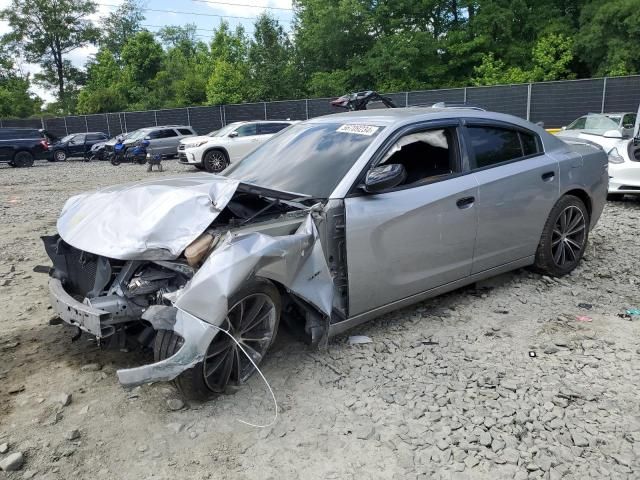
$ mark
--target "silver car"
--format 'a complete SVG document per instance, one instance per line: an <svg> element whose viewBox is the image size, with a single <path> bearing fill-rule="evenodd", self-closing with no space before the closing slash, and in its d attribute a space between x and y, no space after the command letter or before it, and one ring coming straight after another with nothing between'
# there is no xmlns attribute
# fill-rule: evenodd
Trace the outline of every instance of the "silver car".
<svg viewBox="0 0 640 480"><path fill-rule="evenodd" d="M206 398L232 384L243 383L256 369L272 344L282 319L311 345L323 345L328 338L379 315L512 269L530 266L547 275L563 276L579 265L590 231L601 215L607 191L607 155L587 142L568 144L528 122L508 115L464 109L408 108L345 113L317 118L291 126L226 170L223 177L201 173L110 188L68 199L57 224L58 234L43 239L53 264L49 286L53 308L61 320L116 346L127 338L155 348L155 363L118 371L119 381L128 387L146 382L174 380L188 397Z"/></svg>
<svg viewBox="0 0 640 480"><path fill-rule="evenodd" d="M150 143L150 149L155 154L160 154L164 156L178 156L178 147L181 140L187 137L197 135L194 129L190 126L170 125L161 126L147 127L130 132L125 136L124 141L125 149L143 140L148 140ZM114 146L117 141L117 137L105 142L105 151L107 154L113 151Z"/></svg>

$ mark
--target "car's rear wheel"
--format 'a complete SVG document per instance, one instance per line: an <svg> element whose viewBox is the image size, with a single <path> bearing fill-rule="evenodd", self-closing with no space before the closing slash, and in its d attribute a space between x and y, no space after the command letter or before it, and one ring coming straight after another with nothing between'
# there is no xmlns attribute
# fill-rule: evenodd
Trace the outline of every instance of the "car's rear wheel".
<svg viewBox="0 0 640 480"><path fill-rule="evenodd" d="M204 168L211 173L220 173L228 166L229 162L227 155L221 150L211 150L205 154L203 161Z"/></svg>
<svg viewBox="0 0 640 480"><path fill-rule="evenodd" d="M26 151L20 151L15 154L13 159L13 163L16 167L20 168L25 167L31 167L34 162L34 157L30 152Z"/></svg>
<svg viewBox="0 0 640 480"><path fill-rule="evenodd" d="M56 150L54 153L54 159L59 162L66 161L67 157L67 155L65 151L63 150Z"/></svg>
<svg viewBox="0 0 640 480"><path fill-rule="evenodd" d="M228 386L244 384L255 372L255 368L242 350L249 354L255 365L259 365L275 339L279 324L281 308L280 293L270 281L262 279L254 279L229 299L230 310L221 328L228 331L238 343L223 332L218 332L209 346L204 360L177 377L174 382L181 393L188 399L205 400L216 394L225 392ZM169 357L177 352L182 345L182 339L171 330L159 330L156 336L154 347L154 356L157 362Z"/></svg>
<svg viewBox="0 0 640 480"><path fill-rule="evenodd" d="M590 221L590 215L583 201L572 195L566 195L559 200L552 210L544 227L541 239L535 257L535 268L542 273L554 276L562 276L568 274L579 264L587 244Z"/></svg>

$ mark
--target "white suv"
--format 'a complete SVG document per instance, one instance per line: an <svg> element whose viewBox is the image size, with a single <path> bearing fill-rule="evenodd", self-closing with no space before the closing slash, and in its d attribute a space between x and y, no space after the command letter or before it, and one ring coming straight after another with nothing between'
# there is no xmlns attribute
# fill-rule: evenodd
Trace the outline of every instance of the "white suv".
<svg viewBox="0 0 640 480"><path fill-rule="evenodd" d="M228 165L243 158L276 133L297 122L293 121L246 121L231 123L220 129L203 136L189 137L181 141L178 150L178 158L180 163L194 166L212 173L218 173L225 169Z"/></svg>

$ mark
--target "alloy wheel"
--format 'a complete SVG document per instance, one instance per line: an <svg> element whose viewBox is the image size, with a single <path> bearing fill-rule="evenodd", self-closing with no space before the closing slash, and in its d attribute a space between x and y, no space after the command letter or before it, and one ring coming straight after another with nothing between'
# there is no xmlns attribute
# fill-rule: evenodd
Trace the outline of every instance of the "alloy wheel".
<svg viewBox="0 0 640 480"><path fill-rule="evenodd" d="M226 157L222 152L218 151L214 151L207 154L207 171L214 173L218 173L222 171L226 168Z"/></svg>
<svg viewBox="0 0 640 480"><path fill-rule="evenodd" d="M567 264L576 262L579 258L585 242L586 236L586 222L582 210L576 206L571 205L564 209L558 217L555 223L552 234L552 254L554 263L560 267L566 266Z"/></svg>
<svg viewBox="0 0 640 480"><path fill-rule="evenodd" d="M249 378L254 371L254 367L245 354L238 345L248 354L256 365L260 363L273 339L277 323L277 311L274 302L268 295L261 293L256 293L243 298L230 309L224 322L220 327L228 332L236 341L220 331L208 348L203 364L203 370L204 380L208 388L216 392L223 392L228 384L242 384Z"/></svg>
<svg viewBox="0 0 640 480"><path fill-rule="evenodd" d="M66 159L66 154L64 151L60 150L59 150L55 152L56 161L65 161Z"/></svg>

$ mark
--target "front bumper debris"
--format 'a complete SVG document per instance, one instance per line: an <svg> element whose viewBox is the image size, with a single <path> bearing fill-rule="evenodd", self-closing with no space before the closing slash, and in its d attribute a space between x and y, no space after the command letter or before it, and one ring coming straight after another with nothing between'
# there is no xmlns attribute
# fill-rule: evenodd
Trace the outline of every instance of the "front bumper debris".
<svg viewBox="0 0 640 480"><path fill-rule="evenodd" d="M185 312L172 307L165 307L158 311L157 319L144 316L155 326L162 326L166 329L172 323L167 312L175 316L175 321L172 328L183 340L183 345L173 356L158 362L138 367L127 369L122 369L117 371L118 378L121 384L126 387L134 387L145 383L163 381L171 381L186 370L194 366L199 362L203 361L208 348L215 336L219 333L219 329Z"/></svg>
<svg viewBox="0 0 640 480"><path fill-rule="evenodd" d="M102 338L102 332L101 323L109 318L111 314L103 310L97 309L80 302L75 299L65 291L60 280L56 278L49 278L49 294L52 307L57 316L70 325L78 327L82 330L91 334L98 338Z"/></svg>

